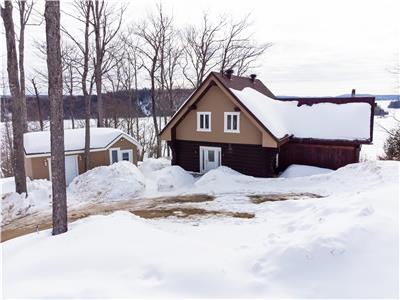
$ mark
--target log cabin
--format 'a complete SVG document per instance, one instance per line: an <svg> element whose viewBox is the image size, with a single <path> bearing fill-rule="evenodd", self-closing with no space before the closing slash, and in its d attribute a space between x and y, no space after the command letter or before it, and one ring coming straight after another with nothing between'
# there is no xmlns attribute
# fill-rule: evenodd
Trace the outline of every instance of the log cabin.
<svg viewBox="0 0 400 300"><path fill-rule="evenodd" d="M224 72L211 72L198 88L189 97L172 117L160 133L162 140L166 141L172 152L172 164L193 172L204 173L219 166L224 165L242 173L258 177L273 177L293 163L332 169L337 169L348 164L358 162L361 145L372 143L373 124L375 97L353 97L285 98L277 98L254 74L247 77L233 75L232 69Z"/></svg>

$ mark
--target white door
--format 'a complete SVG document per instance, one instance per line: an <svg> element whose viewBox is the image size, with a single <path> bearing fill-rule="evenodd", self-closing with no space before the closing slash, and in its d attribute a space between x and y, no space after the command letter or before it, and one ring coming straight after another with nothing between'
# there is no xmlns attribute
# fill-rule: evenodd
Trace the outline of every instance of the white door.
<svg viewBox="0 0 400 300"><path fill-rule="evenodd" d="M78 176L78 169L77 156L75 155L65 156L65 169L66 183L68 186L70 182L77 176Z"/></svg>
<svg viewBox="0 0 400 300"><path fill-rule="evenodd" d="M220 166L221 164L221 148L217 147L206 147L200 146L200 171L203 173L207 172Z"/></svg>

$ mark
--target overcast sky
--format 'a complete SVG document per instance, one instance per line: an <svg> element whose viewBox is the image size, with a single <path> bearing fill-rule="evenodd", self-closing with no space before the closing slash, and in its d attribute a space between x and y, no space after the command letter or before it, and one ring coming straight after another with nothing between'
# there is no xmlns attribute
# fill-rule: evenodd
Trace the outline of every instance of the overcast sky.
<svg viewBox="0 0 400 300"><path fill-rule="evenodd" d="M350 92L355 87L358 93L389 94L398 93L399 78L388 71L399 64L400 34L400 24L399 20L400 0L341 0L245 0L163 0L164 8L173 13L176 25L194 24L199 22L203 11L208 11L215 16L223 14L239 19L250 12L256 39L260 42L273 42L272 46L260 61L260 66L256 71L260 79L277 95L322 96L332 96ZM155 8L155 1L145 0L134 0L129 2L125 23L133 22ZM40 64L30 45L33 40L44 40L44 26L27 29L28 42L26 66L28 71ZM4 73L6 67L4 43L4 34L2 38L2 68ZM62 8L66 9L68 5L63 0ZM41 10L44 4L40 4L36 7ZM75 24L71 23L69 27L73 28Z"/></svg>

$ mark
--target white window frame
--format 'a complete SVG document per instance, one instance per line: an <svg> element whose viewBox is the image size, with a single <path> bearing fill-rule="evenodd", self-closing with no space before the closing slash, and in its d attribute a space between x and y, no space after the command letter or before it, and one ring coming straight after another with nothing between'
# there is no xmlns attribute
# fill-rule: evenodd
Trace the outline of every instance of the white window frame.
<svg viewBox="0 0 400 300"><path fill-rule="evenodd" d="M132 163L133 157L133 153L132 149L128 149L124 150L120 150L119 153L120 154L119 157L119 161L123 161L123 153L128 153L129 157L129 160L128 161Z"/></svg>
<svg viewBox="0 0 400 300"><path fill-rule="evenodd" d="M240 112L224 112L224 132L229 133L240 133ZM237 128L236 130L227 128L228 122L228 120L227 122L229 114L231 116L237 116ZM231 118L231 128L233 127L233 118Z"/></svg>
<svg viewBox="0 0 400 300"><path fill-rule="evenodd" d="M212 125L211 120L211 112L197 112L197 131L204 132L211 132ZM206 116L204 115L208 115L209 119L209 128L200 128L200 117L201 115ZM205 125L205 122L204 123Z"/></svg>
<svg viewBox="0 0 400 300"><path fill-rule="evenodd" d="M117 162L121 161L120 160L120 149L119 147L117 148L110 148L109 151L109 163L110 165L113 164L112 157L112 153L113 151L117 151L118 153L118 160Z"/></svg>

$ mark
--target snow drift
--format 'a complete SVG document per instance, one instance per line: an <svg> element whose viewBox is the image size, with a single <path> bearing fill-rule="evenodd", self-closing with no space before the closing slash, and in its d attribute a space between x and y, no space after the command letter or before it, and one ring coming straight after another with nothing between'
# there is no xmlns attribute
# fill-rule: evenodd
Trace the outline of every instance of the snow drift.
<svg viewBox="0 0 400 300"><path fill-rule="evenodd" d="M83 201L97 201L102 200L113 201L134 198L144 191L145 187L145 178L135 165L126 161L122 161L108 166L103 166L92 169L76 177L70 184L67 191L75 198L83 199Z"/></svg>
<svg viewBox="0 0 400 300"><path fill-rule="evenodd" d="M182 297L230 297L345 298L398 298L399 294L399 202L399 162L380 161L350 165L333 172L305 177L260 179L242 175L228 168L219 168L203 176L189 191L226 190L230 192L212 202L196 204L209 210L221 206L227 209L238 208L256 213L255 219L211 218L196 221L180 219L146 220L125 212L118 212L108 216L94 216L72 223L67 233L53 237L48 230L3 242L3 285L5 298L63 298ZM290 192L300 190L322 194L325 198L266 202L256 205L237 192ZM128 174L137 172L125 165L121 167ZM109 177L113 184L115 175L110 172Z"/></svg>

